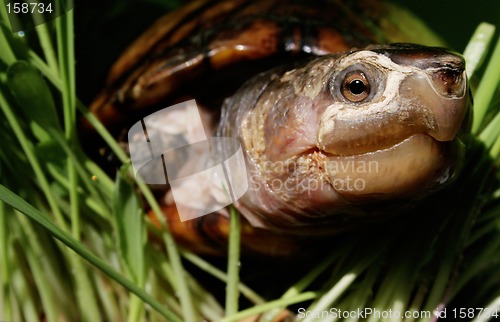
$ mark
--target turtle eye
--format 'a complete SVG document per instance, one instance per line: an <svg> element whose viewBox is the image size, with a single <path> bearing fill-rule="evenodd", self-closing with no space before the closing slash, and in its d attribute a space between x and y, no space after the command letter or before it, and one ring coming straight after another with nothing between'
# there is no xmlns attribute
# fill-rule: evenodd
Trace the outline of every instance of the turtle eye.
<svg viewBox="0 0 500 322"><path fill-rule="evenodd" d="M355 71L357 72L352 72L346 75L343 81L342 80L341 91L342 95L348 100L352 102L360 102L364 100L369 96L370 90L370 84L364 73L359 71Z"/></svg>

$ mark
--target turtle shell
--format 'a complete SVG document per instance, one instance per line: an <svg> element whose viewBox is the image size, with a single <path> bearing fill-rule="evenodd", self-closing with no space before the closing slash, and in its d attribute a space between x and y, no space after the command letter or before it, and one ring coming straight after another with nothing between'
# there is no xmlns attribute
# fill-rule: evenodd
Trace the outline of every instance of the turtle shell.
<svg viewBox="0 0 500 322"><path fill-rule="evenodd" d="M128 128L139 119L159 109L190 99L195 99L199 106L206 111L213 128L218 120L223 100L232 95L245 81L262 72L284 64L288 64L315 56L347 51L372 44L404 41L425 43L429 45L440 44L438 37L426 32L425 26L408 12L387 2L376 0L361 0L351 1L329 0L304 1L298 0L198 0L189 3L160 19L128 48L112 67L104 88L91 105L91 110L115 135ZM227 218L216 213L186 222L180 222L174 205L166 203L163 207L173 233L182 244L203 253L217 253L224 250L229 227ZM271 232L243 223L242 238L243 247L255 252L276 255L288 255L296 252L300 245L309 243L299 238ZM83 124L82 133L88 134L91 130L89 124ZM405 18L405 29L400 24L402 14Z"/></svg>

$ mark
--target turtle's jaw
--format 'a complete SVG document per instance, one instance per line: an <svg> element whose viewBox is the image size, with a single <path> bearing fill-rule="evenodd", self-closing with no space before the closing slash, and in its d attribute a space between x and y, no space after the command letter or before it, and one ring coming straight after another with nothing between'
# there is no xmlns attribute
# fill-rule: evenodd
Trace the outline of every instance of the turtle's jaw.
<svg viewBox="0 0 500 322"><path fill-rule="evenodd" d="M349 156L338 156L325 154L324 165L324 176L335 191L345 197L355 197L372 196L379 199L392 198L396 196L402 196L433 188L449 180L456 171L458 166L456 161L460 159L461 151L461 145L458 139L447 142L441 142L426 134L415 134L388 148L366 153Z"/></svg>

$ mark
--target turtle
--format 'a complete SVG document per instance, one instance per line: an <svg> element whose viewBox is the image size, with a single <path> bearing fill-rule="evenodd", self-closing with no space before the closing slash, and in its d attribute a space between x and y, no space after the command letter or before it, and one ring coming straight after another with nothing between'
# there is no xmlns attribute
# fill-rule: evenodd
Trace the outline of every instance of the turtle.
<svg viewBox="0 0 500 322"><path fill-rule="evenodd" d="M242 215L242 247L246 252L271 256L288 256L299 252L318 240L389 216L393 212L449 184L460 170L463 153L462 142L470 130L472 101L465 72L465 62L461 56L445 48L418 44L423 27L413 18L411 28L399 30L394 13L410 14L388 2L371 0L344 1L336 0L320 0L309 2L298 0L195 0L158 20L124 52L111 68L105 87L91 104L91 111L117 135L151 113L166 107L195 99L207 137L233 138L241 148L247 175L245 192L233 205ZM228 207L188 221L181 221L169 184L161 185L159 198L164 214L150 214L151 218L165 215L173 234L181 245L205 254L225 254L229 226ZM218 140L213 146L215 153L228 157L227 151L233 149L228 140ZM190 121L182 117L166 120L165 126ZM89 133L88 126L84 123L82 133ZM183 190L187 196L193 187Z"/></svg>

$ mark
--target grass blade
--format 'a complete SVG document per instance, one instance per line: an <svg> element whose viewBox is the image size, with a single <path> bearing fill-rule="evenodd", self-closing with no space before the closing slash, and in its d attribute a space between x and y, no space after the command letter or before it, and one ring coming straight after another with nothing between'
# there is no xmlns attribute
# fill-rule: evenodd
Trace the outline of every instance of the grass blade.
<svg viewBox="0 0 500 322"><path fill-rule="evenodd" d="M466 68L466 72L469 78L471 78L475 72L479 69L484 59L488 52L488 49L495 32L495 26L488 23L482 22L476 29L466 47L463 53L463 55L467 63Z"/></svg>
<svg viewBox="0 0 500 322"><path fill-rule="evenodd" d="M116 179L116 187L114 195L114 213L117 235L119 249L122 260L130 276L136 283L140 287L144 287L146 271L144 249L147 238L146 229L144 221L145 215L137 195L132 185L126 178L128 167L123 166ZM128 318L128 322L140 321L144 305L136 296L132 297Z"/></svg>
<svg viewBox="0 0 500 322"><path fill-rule="evenodd" d="M227 269L228 279L226 286L226 307L225 312L226 316L235 315L238 311L238 306L239 292L238 288L239 280L240 258L240 215L234 207L230 207L230 223L228 259Z"/></svg>
<svg viewBox="0 0 500 322"><path fill-rule="evenodd" d="M490 60L488 64L475 94L473 127L472 131L477 134L481 127L483 119L491 103L493 97L499 85L500 79L500 37L496 44ZM478 136L482 139L490 139L490 132L498 132L497 127L495 130L491 129L491 122L486 129Z"/></svg>

